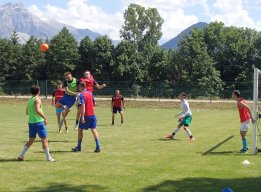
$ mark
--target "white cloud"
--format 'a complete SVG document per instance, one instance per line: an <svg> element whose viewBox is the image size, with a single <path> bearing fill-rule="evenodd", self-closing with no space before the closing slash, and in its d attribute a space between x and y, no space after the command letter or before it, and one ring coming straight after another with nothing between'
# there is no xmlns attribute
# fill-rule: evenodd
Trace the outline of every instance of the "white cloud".
<svg viewBox="0 0 261 192"><path fill-rule="evenodd" d="M212 14L210 14L211 21L220 21L224 23L229 26L231 25L241 27L249 27L254 28L255 24L254 20L250 17L248 11L243 7L243 3L242 0L216 0L212 7Z"/></svg>

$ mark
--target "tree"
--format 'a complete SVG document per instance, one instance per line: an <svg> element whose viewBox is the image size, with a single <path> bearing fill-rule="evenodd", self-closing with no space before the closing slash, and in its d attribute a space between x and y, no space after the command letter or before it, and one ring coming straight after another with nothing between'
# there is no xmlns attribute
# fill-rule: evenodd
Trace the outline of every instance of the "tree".
<svg viewBox="0 0 261 192"><path fill-rule="evenodd" d="M63 76L64 72L68 71L72 71L75 69L76 65L78 62L79 56L77 42L69 31L64 27L59 33L50 40L49 49L47 53L47 57L48 77L51 80L59 79L63 79L64 77Z"/></svg>
<svg viewBox="0 0 261 192"><path fill-rule="evenodd" d="M121 29L120 32L121 37L125 40L130 41L137 44L138 51L143 51L144 47L148 45L157 45L158 41L161 37L162 35L161 28L164 21L160 16L156 8L150 8L146 9L143 7L139 5L135 4L130 4L127 10L125 10L124 15L124 24Z"/></svg>
<svg viewBox="0 0 261 192"><path fill-rule="evenodd" d="M106 36L101 36L96 38L93 44L94 48L95 62L94 67L96 79L97 78L104 80L110 80L111 78L112 69L113 57L114 47L112 43L112 40L108 38L108 36L104 35Z"/></svg>

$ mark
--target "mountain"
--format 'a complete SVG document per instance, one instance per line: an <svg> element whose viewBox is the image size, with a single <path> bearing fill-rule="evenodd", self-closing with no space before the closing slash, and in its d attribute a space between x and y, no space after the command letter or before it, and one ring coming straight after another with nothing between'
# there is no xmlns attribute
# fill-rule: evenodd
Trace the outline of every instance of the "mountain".
<svg viewBox="0 0 261 192"><path fill-rule="evenodd" d="M7 3L7 4L0 6L0 38L9 38L13 31L16 31L19 35L21 42L27 41L30 36L34 36L38 37L42 39L49 39L56 35L63 27L66 27L72 34L78 42L86 36L88 36L92 39L96 38L101 35L92 31L88 29L78 29L74 27L58 22L54 20L48 20L44 21L30 13L24 6L22 3L18 4Z"/></svg>
<svg viewBox="0 0 261 192"><path fill-rule="evenodd" d="M198 23L197 23L189 27L176 36L176 37L161 45L161 48L164 48L168 50L172 48L177 49L179 41L187 35L191 33L192 30L196 28L199 29L203 29L208 26L208 24L204 22L200 22Z"/></svg>

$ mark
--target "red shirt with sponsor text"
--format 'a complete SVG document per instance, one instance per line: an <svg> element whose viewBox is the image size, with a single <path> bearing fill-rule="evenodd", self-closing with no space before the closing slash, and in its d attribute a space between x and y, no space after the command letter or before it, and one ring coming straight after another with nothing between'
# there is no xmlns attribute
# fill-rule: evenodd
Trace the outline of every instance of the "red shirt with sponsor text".
<svg viewBox="0 0 261 192"><path fill-rule="evenodd" d="M93 92L94 90L94 88L93 88L96 82L93 77L92 75L89 79L87 79L83 77L79 79L80 82L82 82L80 81L85 82L87 91Z"/></svg>
<svg viewBox="0 0 261 192"><path fill-rule="evenodd" d="M250 115L247 109L248 108L243 107L239 105L237 105L238 111L239 111L240 121L242 123L251 119ZM245 104L247 104L246 100L245 100L242 98L240 98L239 101Z"/></svg>
<svg viewBox="0 0 261 192"><path fill-rule="evenodd" d="M55 89L53 92L53 96L55 99L55 103L56 103L64 96L65 92L65 90L63 89Z"/></svg>

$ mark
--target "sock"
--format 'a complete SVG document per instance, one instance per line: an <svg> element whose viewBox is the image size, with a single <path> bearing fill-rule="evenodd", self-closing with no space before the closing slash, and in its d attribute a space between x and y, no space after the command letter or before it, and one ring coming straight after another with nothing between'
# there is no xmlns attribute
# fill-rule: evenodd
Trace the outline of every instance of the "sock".
<svg viewBox="0 0 261 192"><path fill-rule="evenodd" d="M121 120L121 124L123 124L123 120Z"/></svg>
<svg viewBox="0 0 261 192"><path fill-rule="evenodd" d="M245 138L246 139L242 139L243 149L244 150L248 150L248 148L247 139Z"/></svg>
<svg viewBox="0 0 261 192"><path fill-rule="evenodd" d="M187 127L186 130L185 130L190 138L192 137L192 133L191 132Z"/></svg>
<svg viewBox="0 0 261 192"><path fill-rule="evenodd" d="M82 139L78 139L78 143L77 148L81 149L81 147Z"/></svg>
<svg viewBox="0 0 261 192"><path fill-rule="evenodd" d="M112 125L114 125L114 121L112 121Z"/></svg>
<svg viewBox="0 0 261 192"><path fill-rule="evenodd" d="M43 149L43 150L46 156L46 159L50 159L51 157L50 153L49 152L49 148L47 148Z"/></svg>
<svg viewBox="0 0 261 192"><path fill-rule="evenodd" d="M97 148L95 149L100 148L100 144L99 139L95 139L96 147Z"/></svg>
<svg viewBox="0 0 261 192"><path fill-rule="evenodd" d="M24 148L21 153L19 157L23 157L29 148L29 147L25 145Z"/></svg>
<svg viewBox="0 0 261 192"><path fill-rule="evenodd" d="M76 124L78 124L78 122L80 121L76 120Z"/></svg>
<svg viewBox="0 0 261 192"><path fill-rule="evenodd" d="M174 136L180 129L181 128L176 127L173 131L172 135Z"/></svg>

